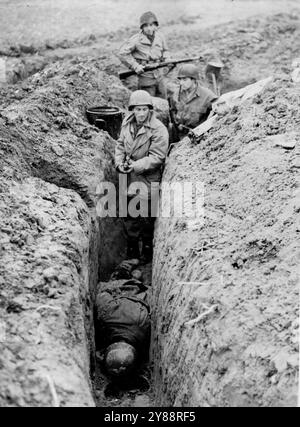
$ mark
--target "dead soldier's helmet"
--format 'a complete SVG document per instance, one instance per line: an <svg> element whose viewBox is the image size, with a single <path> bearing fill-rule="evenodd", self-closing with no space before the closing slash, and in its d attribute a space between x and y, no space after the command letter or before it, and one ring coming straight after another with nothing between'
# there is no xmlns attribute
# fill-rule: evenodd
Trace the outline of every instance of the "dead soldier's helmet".
<svg viewBox="0 0 300 427"><path fill-rule="evenodd" d="M149 11L147 12L145 12L140 18L140 28L142 29L144 25L154 23L158 26L159 26L159 24L158 20L156 16L153 12Z"/></svg>
<svg viewBox="0 0 300 427"><path fill-rule="evenodd" d="M177 77L178 79L183 78L189 77L189 78L197 80L199 79L199 74L198 69L195 65L191 64L183 64L179 69Z"/></svg>
<svg viewBox="0 0 300 427"><path fill-rule="evenodd" d="M141 90L137 90L132 93L130 97L128 107L129 111L133 110L134 107L139 106L147 106L151 109L153 109L153 101L151 96L147 91Z"/></svg>
<svg viewBox="0 0 300 427"><path fill-rule="evenodd" d="M106 352L105 359L105 367L108 373L109 374L114 377L122 377L126 376L132 372L136 365L137 354L135 348L129 344L123 341L121 341L113 344L108 347Z"/></svg>

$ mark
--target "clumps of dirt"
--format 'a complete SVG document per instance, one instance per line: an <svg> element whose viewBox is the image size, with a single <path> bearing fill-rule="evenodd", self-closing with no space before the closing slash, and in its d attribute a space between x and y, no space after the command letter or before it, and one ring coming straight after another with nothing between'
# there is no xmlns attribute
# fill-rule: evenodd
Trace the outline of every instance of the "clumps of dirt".
<svg viewBox="0 0 300 427"><path fill-rule="evenodd" d="M14 149L19 147L25 157L33 175L62 187L71 188L79 192L84 200L89 204L94 203L97 184L94 178L105 172L104 163L112 159L112 151L113 143L107 134L87 125L85 114L85 107L93 105L116 105L123 108L128 99L129 93L115 78L107 76L89 63L82 65L66 63L52 66L37 74L26 83L28 90L27 96L18 103L10 105L2 111L1 116L3 129L17 139ZM2 149L7 146L7 142L3 141ZM77 162L79 167L74 167Z"/></svg>
<svg viewBox="0 0 300 427"><path fill-rule="evenodd" d="M286 72L292 58L297 56L300 48L299 41L299 14L291 13L273 15L269 17L256 17L236 22L223 24L203 30L190 28L184 24L170 27L172 23L168 23L163 30L167 35L168 43L173 57L197 56L202 55L206 62L213 52L217 52L226 66L222 69L223 83L223 92L242 87L259 79L273 72ZM95 64L108 74L117 75L118 71L123 67L117 57L117 52L123 40L130 37L137 30L128 27L105 35L89 35L83 38L53 42L44 42L39 45L19 45L7 47L2 49L7 62L7 82L13 83L24 79L55 61L63 61L68 58L82 63L95 57ZM205 85L205 62L198 65ZM128 83L132 89L136 88L136 82ZM169 77L175 77L176 71L170 73Z"/></svg>
<svg viewBox="0 0 300 427"><path fill-rule="evenodd" d="M298 361L299 299L297 268L299 253L299 192L297 178L299 169L300 123L299 105L300 87L291 81L290 75L280 75L258 96L232 108L219 118L209 133L195 146L186 138L172 153L167 164L164 181L186 182L203 182L205 187L204 221L181 218L159 219L157 227L153 279L154 292L152 304L154 309L153 354L157 392L156 404L166 406L292 406L297 404Z"/></svg>
<svg viewBox="0 0 300 427"><path fill-rule="evenodd" d="M206 61L213 52L218 53L225 65L222 71L223 83L222 93L243 87L273 73L285 73L289 70L292 59L297 57L300 49L300 28L299 13L287 13L264 17L255 17L228 24L223 24L205 31L182 29L179 36L178 32L170 33L168 37L170 49L176 51L180 57L202 55ZM204 65L200 63L199 68L204 82Z"/></svg>
<svg viewBox="0 0 300 427"><path fill-rule="evenodd" d="M118 66L118 62L117 58L108 58L104 55L99 57L95 53L96 59L86 54L84 58L80 56L78 50L67 55L54 54L49 56L29 56L20 60L14 59L7 61L7 85L0 87L0 104L3 108L11 103L15 100L21 100L40 87L49 83L55 85L55 77L58 73L62 73L63 79L67 87L76 85L76 82L82 81L81 87L88 91L91 101L95 100L99 102L102 98L99 94L99 81L106 75L102 92L106 94L101 100L107 102L112 102L121 107L125 106L129 96L129 91L116 79L110 78L106 74L115 75ZM94 96L90 96L94 90ZM90 82L86 79L91 78ZM83 91L79 93L82 95Z"/></svg>
<svg viewBox="0 0 300 427"><path fill-rule="evenodd" d="M44 57L35 55L31 56L22 57L21 59L17 58L5 58L5 67L6 81L5 85L0 83L0 100L1 98L1 85L3 91L3 86L7 87L7 84L15 84L20 81L22 81L26 79L32 75L38 72L48 65L49 61Z"/></svg>
<svg viewBox="0 0 300 427"><path fill-rule="evenodd" d="M96 44L117 41L123 40L128 34L132 35L137 31L134 29L129 27L125 27L116 31L111 31L104 34L89 34L83 37L75 37L72 39L55 40L35 41L35 43L27 44L19 43L11 44L4 41L0 47L0 56L15 58L25 57L29 55L41 55L45 54L49 51L75 49L73 48L83 47L87 48Z"/></svg>
<svg viewBox="0 0 300 427"><path fill-rule="evenodd" d="M93 368L94 340L93 317L93 300L99 277L105 276L105 269L115 265L123 256L122 230L118 222L99 221L96 214L98 184L104 180L114 181L113 160L114 142L107 133L89 125L85 116L85 106L96 104L117 105L122 108L127 102L129 93L118 80L101 72L93 62L82 65L68 61L61 64L54 64L27 81L22 88L22 100L16 102L14 95L6 100L0 116L0 190L1 194L0 205L0 312L1 316L0 393L0 406L94 406L89 370ZM103 251L110 246L109 254ZM111 228L108 234L106 224Z"/></svg>
<svg viewBox="0 0 300 427"><path fill-rule="evenodd" d="M1 264L0 302L1 321L5 334L0 343L1 350L0 361L0 398L1 406L63 406L74 405L93 406L89 376L90 349L88 339L92 333L85 311L91 303L89 291L89 280L93 281L88 272L89 263L88 252L92 230L89 211L79 196L71 191L63 190L37 179L27 177L21 183L11 182L4 190L5 197L1 197ZM55 385L58 403L51 390L51 380Z"/></svg>

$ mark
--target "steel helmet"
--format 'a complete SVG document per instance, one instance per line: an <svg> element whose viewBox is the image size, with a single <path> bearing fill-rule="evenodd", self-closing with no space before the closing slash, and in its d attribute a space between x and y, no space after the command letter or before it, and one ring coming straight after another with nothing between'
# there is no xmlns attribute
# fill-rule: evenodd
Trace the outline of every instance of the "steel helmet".
<svg viewBox="0 0 300 427"><path fill-rule="evenodd" d="M153 109L153 101L151 95L147 92L143 90L137 90L132 93L129 100L129 105L128 107L130 111L136 106L142 106L146 105L147 106L151 109Z"/></svg>
<svg viewBox="0 0 300 427"><path fill-rule="evenodd" d="M113 344L108 347L106 352L105 359L105 366L108 373L113 376L118 377L126 376L128 374L132 371L136 364L137 354L135 348L131 345L124 341L120 341Z"/></svg>
<svg viewBox="0 0 300 427"><path fill-rule="evenodd" d="M188 77L197 80L199 79L199 74L198 70L196 66L192 64L183 64L179 69L178 73L177 78L181 78Z"/></svg>
<svg viewBox="0 0 300 427"><path fill-rule="evenodd" d="M224 66L224 64L218 56L213 56L207 61L207 65L215 68L223 68Z"/></svg>
<svg viewBox="0 0 300 427"><path fill-rule="evenodd" d="M142 14L142 16L140 18L140 28L141 28L146 24L154 23L158 26L159 25L158 20L156 16L153 12L149 11Z"/></svg>

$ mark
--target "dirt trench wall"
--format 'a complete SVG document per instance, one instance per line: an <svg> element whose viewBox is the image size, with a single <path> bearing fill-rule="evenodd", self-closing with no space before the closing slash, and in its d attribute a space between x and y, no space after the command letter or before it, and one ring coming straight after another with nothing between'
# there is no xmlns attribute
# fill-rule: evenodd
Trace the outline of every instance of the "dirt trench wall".
<svg viewBox="0 0 300 427"><path fill-rule="evenodd" d="M89 375L90 349L87 338L92 332L87 322L88 306L92 305L89 288L96 279L89 271L89 249L92 232L90 213L86 206L77 194L71 191L64 190L35 178L27 178L21 183L16 183L3 190L10 194L5 199L5 207L1 202L1 320L2 328L0 376L0 406L54 406L57 399L52 395L49 381L55 384L60 406L94 406L88 381Z"/></svg>
<svg viewBox="0 0 300 427"><path fill-rule="evenodd" d="M157 221L153 272L153 327L152 354L155 370L156 404L164 406L291 406L297 405L298 375L299 294L297 268L299 256L299 163L300 125L299 104L300 86L291 82L289 75L284 75L275 80L264 92L222 116L199 144L193 146L187 138L174 150L168 160L164 176L164 182L203 182L205 187L204 222L180 218L161 218Z"/></svg>
<svg viewBox="0 0 300 427"><path fill-rule="evenodd" d="M128 92L117 80L106 75L91 63L84 66L70 62L52 65L26 82L28 89L26 98L8 105L1 111L0 126L0 313L0 406L94 406L90 376L93 348L93 301L96 284L105 272L101 268L101 262L115 263L122 258L122 233L119 223L114 223L114 235L105 234L105 223L98 220L96 212L98 185L102 180L116 180L113 168L114 141L105 133L89 126L85 118L84 109L86 105L109 103L123 107L128 99ZM115 250L108 255L105 250L115 238Z"/></svg>

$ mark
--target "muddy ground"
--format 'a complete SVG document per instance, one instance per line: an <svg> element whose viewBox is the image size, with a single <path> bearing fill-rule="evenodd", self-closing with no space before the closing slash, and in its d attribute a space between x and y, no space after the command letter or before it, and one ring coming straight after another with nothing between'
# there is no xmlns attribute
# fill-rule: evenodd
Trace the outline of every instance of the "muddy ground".
<svg viewBox="0 0 300 427"><path fill-rule="evenodd" d="M224 63L223 90L229 91L273 74L276 78L264 96L224 116L210 134L196 147L185 140L172 155L166 168L165 179L199 179L207 183L207 227L190 231L172 221L158 224L153 287L155 304L153 356L154 382L148 395L137 390L122 397L106 401L103 393L105 382L101 377L93 384L96 359L93 338L93 299L98 281L107 279L109 273L125 255L125 241L119 221L97 221L95 209L97 201L96 187L101 180L116 180L112 157L114 142L106 133L89 126L85 116L85 106L110 102L124 110L130 93L116 77L120 64L114 54L123 39L134 32L132 16L145 10L140 1L130 1L116 24L110 27L122 1L83 2L59 2L59 7L53 8L54 2L32 2L1 2L1 56L6 60L7 82L0 87L0 165L1 169L0 266L0 406L93 406L97 400L99 405L132 406L170 405L217 406L293 406L296 401L298 291L296 280L298 230L294 220L299 211L296 180L299 164L296 155L300 135L296 133L296 147L290 150L275 148L266 137L299 130L299 87L290 82L291 61L300 53L299 2L258 1L212 2L180 2L170 13L169 0L150 3L160 15L172 52L178 57L217 49ZM203 300L206 305L217 304L219 311L205 324L184 332L180 325L198 314ZM184 280L207 281L202 289L173 289L173 283ZM176 300L162 318L164 300L171 296ZM210 246L202 251L204 240ZM195 374L192 381L186 372Z"/></svg>
<svg viewBox="0 0 300 427"><path fill-rule="evenodd" d="M90 62L88 69L68 62L50 67L30 80L31 91L17 103L13 102L1 112L1 135L0 139L1 161L1 325L5 335L1 342L1 365L0 398L1 406L50 406L56 404L63 406L94 406L90 376L94 353L93 302L97 283L124 257L123 253L126 249L118 222L111 226L111 219L100 223L96 213L97 199L97 187L101 181L114 181L113 158L114 142L106 133L91 127L85 118L85 104L111 103L123 108L128 100L128 92L116 78L105 75ZM53 394L51 383L55 384L57 397Z"/></svg>
<svg viewBox="0 0 300 427"><path fill-rule="evenodd" d="M156 234L156 254L153 267L154 311L153 355L155 370L155 386L157 402L163 406L205 406L209 407L266 406L297 406L298 374L299 290L298 286L299 230L299 169L300 115L299 110L300 88L287 74L276 78L261 94L228 112L217 120L212 130L196 146L186 139L173 151L168 161L164 178L166 182L204 182L205 192L203 221L183 218L159 219Z"/></svg>

